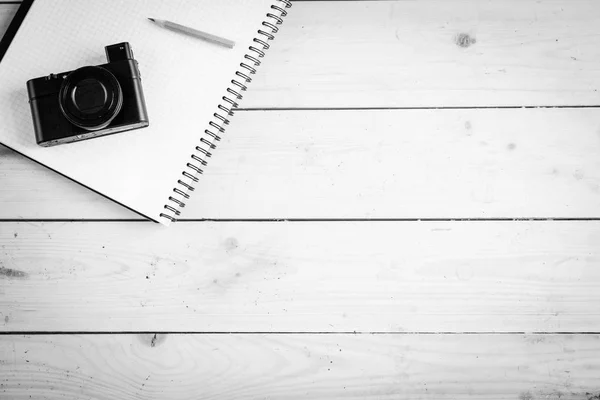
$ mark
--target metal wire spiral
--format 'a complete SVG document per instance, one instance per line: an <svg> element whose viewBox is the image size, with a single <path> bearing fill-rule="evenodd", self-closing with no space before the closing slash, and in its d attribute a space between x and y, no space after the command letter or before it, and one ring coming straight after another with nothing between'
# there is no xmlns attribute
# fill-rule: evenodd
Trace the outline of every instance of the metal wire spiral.
<svg viewBox="0 0 600 400"><path fill-rule="evenodd" d="M182 171L182 175L188 182L179 179L176 186L173 190L174 195L170 195L167 203L164 207L165 212L159 216L174 222L181 213L180 209L186 206L185 200L190 198L189 192L194 191L194 183L198 182L198 175L203 173L203 169L207 164L207 158L211 157L211 150L216 148L215 142L221 139L221 135L225 130L225 126L229 124L230 117L234 115L233 109L238 108L238 100L242 100L243 96L240 92L246 91L249 83L253 80L250 76L256 73L256 67L260 66L261 62L258 58L263 58L270 47L268 41L273 40L279 29L276 25L280 25L288 14L286 10L292 6L290 0L275 0L276 4L271 5L271 11L265 15L267 19L261 23L262 28L257 31L260 36L253 39L254 45L248 46L249 54L244 55L244 62L240 63L241 70L236 72L234 77L231 81L232 86L227 88L227 94L221 98L225 102L218 105L218 110L213 114L214 120L209 122L209 126L204 132L204 136L200 138L200 145L195 147L195 152L190 156L191 160L186 164L187 170Z"/></svg>

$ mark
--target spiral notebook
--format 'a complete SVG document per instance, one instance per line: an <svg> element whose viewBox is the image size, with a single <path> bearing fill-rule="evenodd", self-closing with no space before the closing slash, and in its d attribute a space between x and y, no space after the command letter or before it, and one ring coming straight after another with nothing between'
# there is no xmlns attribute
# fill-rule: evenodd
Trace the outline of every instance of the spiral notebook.
<svg viewBox="0 0 600 400"><path fill-rule="evenodd" d="M97 192L152 220L167 225L180 216L218 141L252 78L261 63L291 4L286 0L101 0L92 2L77 0L37 0L24 2L11 25L0 46L0 143ZM150 124L147 128L46 148L36 144L26 85L29 79L72 70L88 65L106 64L104 46L121 42L129 42L138 61ZM232 40L237 43L232 50L158 27L149 21L148 17L164 19Z"/></svg>

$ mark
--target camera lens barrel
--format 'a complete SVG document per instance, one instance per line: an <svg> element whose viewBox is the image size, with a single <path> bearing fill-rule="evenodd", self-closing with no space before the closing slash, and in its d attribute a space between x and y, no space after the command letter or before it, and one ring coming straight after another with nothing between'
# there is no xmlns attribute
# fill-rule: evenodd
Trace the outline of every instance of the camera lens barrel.
<svg viewBox="0 0 600 400"><path fill-rule="evenodd" d="M73 71L64 78L59 93L59 103L61 111L66 119L74 125L89 131L99 130L108 126L120 111L123 103L123 95L121 87L117 79L110 71L98 66L87 66Z"/></svg>

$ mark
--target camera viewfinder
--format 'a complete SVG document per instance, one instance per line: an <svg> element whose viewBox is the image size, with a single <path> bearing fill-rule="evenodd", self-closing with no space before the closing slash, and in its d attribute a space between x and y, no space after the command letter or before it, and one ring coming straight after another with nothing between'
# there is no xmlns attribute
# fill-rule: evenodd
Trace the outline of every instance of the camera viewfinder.
<svg viewBox="0 0 600 400"><path fill-rule="evenodd" d="M107 59L109 63L117 61L121 61L134 59L133 53L130 46L128 42L124 42L104 47Z"/></svg>

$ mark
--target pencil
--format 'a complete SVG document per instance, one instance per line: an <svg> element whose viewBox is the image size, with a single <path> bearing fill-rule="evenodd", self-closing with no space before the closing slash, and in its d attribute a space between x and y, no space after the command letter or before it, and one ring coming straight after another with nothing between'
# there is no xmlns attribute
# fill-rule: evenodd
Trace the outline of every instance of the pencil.
<svg viewBox="0 0 600 400"><path fill-rule="evenodd" d="M232 48L235 46L235 42L221 37L204 32L188 27L169 21L152 18L147 18L151 21L161 27L177 32L181 33L213 43L219 44L228 48Z"/></svg>

